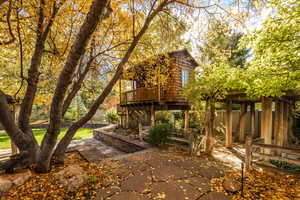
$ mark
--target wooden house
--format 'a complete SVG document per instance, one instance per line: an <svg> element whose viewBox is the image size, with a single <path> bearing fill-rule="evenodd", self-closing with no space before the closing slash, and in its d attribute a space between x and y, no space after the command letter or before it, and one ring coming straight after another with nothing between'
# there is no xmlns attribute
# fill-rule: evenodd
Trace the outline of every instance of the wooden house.
<svg viewBox="0 0 300 200"><path fill-rule="evenodd" d="M121 117L121 125L126 128L129 118L139 118L138 113L145 112L147 117L146 117L149 124L153 124L155 120L155 111L162 110L183 110L188 111L190 108L186 99L182 94L182 89L185 84L187 84L191 77L191 73L198 65L194 59L186 49L178 51L170 52L163 55L159 55L152 57L149 63L149 59L134 66L129 70L137 72L135 76L129 78L123 77L123 80L130 80L132 83L132 89L128 91L122 91L122 79L120 82L120 103L118 106L118 112ZM166 55L168 59L166 66L168 74L163 85L159 77L153 81L151 85L147 85L142 81L150 72L154 68L159 68L155 71L165 73L160 71L160 67Z"/></svg>

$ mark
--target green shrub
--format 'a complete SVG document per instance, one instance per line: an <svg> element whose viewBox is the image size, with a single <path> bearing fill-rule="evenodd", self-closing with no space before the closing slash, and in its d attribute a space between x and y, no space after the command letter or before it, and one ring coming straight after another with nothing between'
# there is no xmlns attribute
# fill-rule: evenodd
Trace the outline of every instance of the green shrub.
<svg viewBox="0 0 300 200"><path fill-rule="evenodd" d="M130 118L128 121L128 128L133 129L138 129L138 121L134 119Z"/></svg>
<svg viewBox="0 0 300 200"><path fill-rule="evenodd" d="M184 114L181 112L174 112L173 115L174 115L174 119L177 120L182 120L184 118Z"/></svg>
<svg viewBox="0 0 300 200"><path fill-rule="evenodd" d="M193 112L189 114L189 127L192 128L200 128L201 124L201 122L200 118L198 114L194 112Z"/></svg>
<svg viewBox="0 0 300 200"><path fill-rule="evenodd" d="M289 170L300 172L300 166L295 164L291 164L283 161L271 160L269 160L269 162L279 168Z"/></svg>
<svg viewBox="0 0 300 200"><path fill-rule="evenodd" d="M114 124L118 122L119 118L118 114L115 112L107 112L105 116L106 121L109 123L110 123Z"/></svg>
<svg viewBox="0 0 300 200"><path fill-rule="evenodd" d="M172 123L170 122L174 121L174 117L173 113L166 111L159 111L155 113L155 116L156 122L165 123Z"/></svg>
<svg viewBox="0 0 300 200"><path fill-rule="evenodd" d="M175 130L174 126L172 124L168 123L158 123L156 124L150 128L149 137L149 143L153 145L158 146L164 144L168 141L168 137L171 133L171 132Z"/></svg>

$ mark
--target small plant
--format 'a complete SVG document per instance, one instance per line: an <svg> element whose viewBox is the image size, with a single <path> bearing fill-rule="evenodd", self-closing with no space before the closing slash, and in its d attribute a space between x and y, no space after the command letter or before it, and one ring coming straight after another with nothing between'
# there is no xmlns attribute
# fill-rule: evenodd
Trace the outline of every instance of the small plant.
<svg viewBox="0 0 300 200"><path fill-rule="evenodd" d="M98 181L98 177L94 176L92 176L89 178L89 182L94 183L96 183Z"/></svg>
<svg viewBox="0 0 300 200"><path fill-rule="evenodd" d="M105 116L106 121L109 123L116 124L118 122L119 118L118 114L115 112L107 112Z"/></svg>
<svg viewBox="0 0 300 200"><path fill-rule="evenodd" d="M158 123L156 124L150 128L149 139L149 143L153 145L158 146L164 144L168 141L168 136L170 136L171 132L175 130L174 126L172 124L166 123Z"/></svg>

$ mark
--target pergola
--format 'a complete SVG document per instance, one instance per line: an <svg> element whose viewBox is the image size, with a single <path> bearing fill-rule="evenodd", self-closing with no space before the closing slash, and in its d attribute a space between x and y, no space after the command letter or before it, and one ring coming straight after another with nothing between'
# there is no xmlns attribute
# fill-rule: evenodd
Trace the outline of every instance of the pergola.
<svg viewBox="0 0 300 200"><path fill-rule="evenodd" d="M295 106L296 101L300 101L300 91L298 90L285 91L286 95L279 97L263 97L255 99L248 97L244 91L231 91L224 99L220 100L226 104L225 124L226 130L226 136L225 143L227 148L232 148L233 144L232 119L232 104L240 104L240 113L238 135L237 134L239 142L246 143L246 149L250 144L250 152L245 151L249 157L252 153L251 148L253 139L258 136L264 142L261 144L253 144L253 146L264 148L259 156L271 159L276 159L296 164L300 164L300 160L288 159L284 159L279 156L271 156L271 149L276 149L277 152L282 151L286 151L295 153L300 156L300 149L296 149L290 148L288 140L289 132L289 119L291 115L291 111ZM255 103L261 103L261 120L260 122L261 126L260 135L255 135L255 127L256 122L255 107ZM246 135L245 131L246 123L247 106L250 106L250 117L251 129L250 134ZM273 107L275 114L273 120ZM273 106L273 102L276 104Z"/></svg>
<svg viewBox="0 0 300 200"><path fill-rule="evenodd" d="M294 91L287 91L285 96L279 98L271 97L263 97L255 99L249 97L242 91L233 91L228 94L222 101L226 103L226 119L225 123L226 129L226 146L231 148L232 144L232 104L240 104L240 114L238 136L240 142L245 142L245 128L246 120L245 115L247 112L247 107L250 106L251 124L251 134L253 139L255 136L255 124L256 120L255 113L255 103L261 103L261 108L262 112L261 119L261 131L260 138L263 139L266 144L272 144L272 129L274 125L275 131L275 144L283 147L288 145L287 141L288 133L288 122L290 115L290 109L295 106L295 102L300 100L300 91L292 90ZM275 102L275 118L273 121L272 114L273 102Z"/></svg>

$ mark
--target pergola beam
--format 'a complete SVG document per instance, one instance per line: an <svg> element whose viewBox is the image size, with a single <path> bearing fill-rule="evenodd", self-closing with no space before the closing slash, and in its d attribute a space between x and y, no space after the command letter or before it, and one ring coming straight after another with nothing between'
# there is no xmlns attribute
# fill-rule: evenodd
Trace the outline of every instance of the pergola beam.
<svg viewBox="0 0 300 200"><path fill-rule="evenodd" d="M262 108L261 127L261 138L263 138L265 144L272 144L272 99L268 97L263 97L262 100ZM266 152L264 153L270 153L270 150L268 149L264 151Z"/></svg>
<svg viewBox="0 0 300 200"><path fill-rule="evenodd" d="M225 122L226 130L226 140L225 144L227 148L232 148L233 139L232 136L232 103L231 101L227 101L226 104L226 118Z"/></svg>

